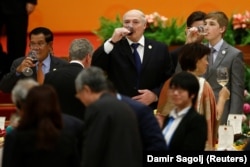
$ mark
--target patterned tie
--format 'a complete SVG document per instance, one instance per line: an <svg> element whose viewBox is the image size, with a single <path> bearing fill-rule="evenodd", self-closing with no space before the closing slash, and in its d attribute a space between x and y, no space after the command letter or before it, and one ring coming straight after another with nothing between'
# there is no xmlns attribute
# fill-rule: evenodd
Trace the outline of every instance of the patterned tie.
<svg viewBox="0 0 250 167"><path fill-rule="evenodd" d="M137 49L140 44L138 43L135 43L131 44L132 47L134 51L133 50L133 54L135 61L138 75L140 74L141 68L141 60L138 52Z"/></svg>
<svg viewBox="0 0 250 167"><path fill-rule="evenodd" d="M43 84L44 78L44 74L42 69L43 63L41 62L38 63L37 74L37 79L38 83Z"/></svg>

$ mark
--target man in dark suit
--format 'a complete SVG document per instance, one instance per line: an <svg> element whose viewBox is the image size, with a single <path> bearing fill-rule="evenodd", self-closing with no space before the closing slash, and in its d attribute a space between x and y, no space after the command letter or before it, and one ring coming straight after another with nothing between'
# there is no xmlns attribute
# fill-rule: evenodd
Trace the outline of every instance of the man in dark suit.
<svg viewBox="0 0 250 167"><path fill-rule="evenodd" d="M2 34L4 31L7 37L7 51L9 59L7 59L8 61L3 65L9 70L6 72L9 72L10 66L12 62L16 59L25 55L27 39L27 35L28 23L29 15L34 11L37 4L37 0L1 0L0 2L0 36L4 35Z"/></svg>
<svg viewBox="0 0 250 167"><path fill-rule="evenodd" d="M170 91L169 95L175 107L170 113L167 117L164 125L163 131L167 144L168 149L172 151L182 151L186 150L193 151L204 151L207 138L207 125L206 120L204 115L201 115L196 111L195 106L199 90L199 83L197 78L192 74L188 72L183 71L174 75L170 82Z"/></svg>
<svg viewBox="0 0 250 167"><path fill-rule="evenodd" d="M168 48L165 44L148 39L143 36L144 31L147 25L147 22L144 14L138 10L130 10L123 15L123 27L116 28L111 38L109 39L93 53L92 65L100 67L104 70L117 89L119 93L126 95L155 109L160 91L163 83L172 75L172 62L168 52ZM132 44L138 45L137 49L132 49ZM139 61L136 66L136 60ZM137 60L134 56L136 56Z"/></svg>
<svg viewBox="0 0 250 167"><path fill-rule="evenodd" d="M34 29L29 33L30 44L29 45L31 50L36 51L37 55L38 62L34 63L33 63L31 58L27 56L25 57L21 57L17 59L12 63L11 70L9 73L4 76L0 83L0 89L4 92L11 92L12 89L18 80L27 77L22 73L25 68L30 67L31 67L34 72L33 73L30 77L31 77L36 80L38 79L37 77L38 65L42 63L42 73L43 75L49 72L49 71L53 71L68 64L68 62L59 58L53 56L52 52L53 50L53 34L48 28L44 27L38 27Z"/></svg>
<svg viewBox="0 0 250 167"><path fill-rule="evenodd" d="M167 149L165 140L161 131L161 129L155 117L151 108L141 103L131 99L130 97L123 95L119 94L111 81L108 81L108 83L109 91L114 94L117 98L118 99L126 103L132 108L136 115L138 122L141 139L142 143L143 151L166 151Z"/></svg>
<svg viewBox="0 0 250 167"><path fill-rule="evenodd" d="M84 113L85 107L75 96L76 92L75 87L75 79L79 72L85 68L89 67L91 63L91 59L93 51L93 47L90 42L86 39L76 39L72 41L72 42L69 49L69 54L70 64L58 70L50 72L45 75L45 79L44 84L49 84L53 86L57 92L59 99L62 111L62 112L76 117L83 120Z"/></svg>
<svg viewBox="0 0 250 167"><path fill-rule="evenodd" d="M107 92L108 86L106 77L103 71L97 67L89 67L79 73L75 81L77 93L76 95L86 107L85 118L85 125L83 145L83 166L88 167L97 167L101 166L116 167L138 167L142 166L142 151L139 131L135 113L128 105L122 102L109 92Z"/></svg>

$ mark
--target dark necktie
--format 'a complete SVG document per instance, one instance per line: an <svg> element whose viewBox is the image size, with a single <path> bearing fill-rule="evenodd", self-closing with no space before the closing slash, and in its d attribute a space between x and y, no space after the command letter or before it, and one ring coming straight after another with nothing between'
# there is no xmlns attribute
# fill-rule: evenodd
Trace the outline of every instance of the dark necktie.
<svg viewBox="0 0 250 167"><path fill-rule="evenodd" d="M210 56L210 60L209 64L213 65L211 64L213 64L215 60L214 59L214 54L216 51L213 47L209 49L211 50Z"/></svg>
<svg viewBox="0 0 250 167"><path fill-rule="evenodd" d="M141 69L141 60L138 52L137 49L140 44L138 43L135 43L131 44L131 45L133 49L133 55L135 60L138 76L139 76Z"/></svg>

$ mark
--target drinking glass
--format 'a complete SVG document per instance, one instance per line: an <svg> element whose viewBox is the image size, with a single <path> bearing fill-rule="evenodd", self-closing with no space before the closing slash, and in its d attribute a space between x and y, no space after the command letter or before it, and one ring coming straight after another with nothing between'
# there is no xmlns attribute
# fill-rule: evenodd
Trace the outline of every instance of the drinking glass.
<svg viewBox="0 0 250 167"><path fill-rule="evenodd" d="M226 85L228 82L229 78L228 73L228 69L225 67L218 67L217 70L217 81L222 87Z"/></svg>
<svg viewBox="0 0 250 167"><path fill-rule="evenodd" d="M131 32L126 35L132 35L134 31L132 26L125 26L125 28L126 28Z"/></svg>
<svg viewBox="0 0 250 167"><path fill-rule="evenodd" d="M31 50L28 55L28 58L29 56L32 60L33 65L34 64L38 61L37 56L37 55L36 51L32 50ZM33 74L33 70L29 67L28 67L24 68L24 69L22 73L26 76L31 76Z"/></svg>
<svg viewBox="0 0 250 167"><path fill-rule="evenodd" d="M204 26L200 26L196 27L198 31L198 34L201 35L206 35L207 33L206 34Z"/></svg>

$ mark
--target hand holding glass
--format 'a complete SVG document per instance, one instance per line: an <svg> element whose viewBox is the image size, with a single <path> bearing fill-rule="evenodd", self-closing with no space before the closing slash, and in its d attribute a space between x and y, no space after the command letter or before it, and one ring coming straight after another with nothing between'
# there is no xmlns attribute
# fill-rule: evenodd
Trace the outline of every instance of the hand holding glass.
<svg viewBox="0 0 250 167"><path fill-rule="evenodd" d="M228 82L229 78L228 73L228 69L225 67L218 67L217 70L217 81L221 86L225 86Z"/></svg>
<svg viewBox="0 0 250 167"><path fill-rule="evenodd" d="M205 30L204 26L200 26L196 27L198 31L198 34L201 35L207 35L207 31L206 33Z"/></svg>
<svg viewBox="0 0 250 167"><path fill-rule="evenodd" d="M37 55L36 51L32 50L31 50L28 55L28 58L29 56L32 60L33 65L34 64L38 61L37 56ZM25 67L27 68L24 68L23 73L25 76L31 76L33 74L33 70L29 67Z"/></svg>

